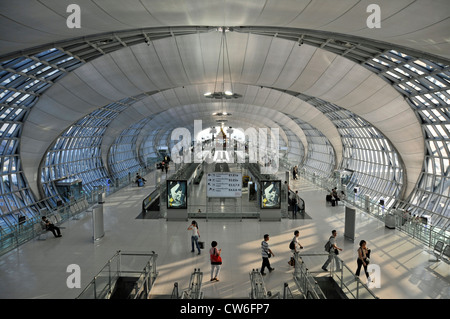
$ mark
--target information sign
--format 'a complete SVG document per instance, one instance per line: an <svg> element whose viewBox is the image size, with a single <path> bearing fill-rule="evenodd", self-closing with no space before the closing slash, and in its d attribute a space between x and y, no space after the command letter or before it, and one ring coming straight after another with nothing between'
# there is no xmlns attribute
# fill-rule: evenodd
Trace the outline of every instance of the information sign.
<svg viewBox="0 0 450 319"><path fill-rule="evenodd" d="M208 173L206 182L207 184L207 197L242 197L242 173L221 172L219 173Z"/></svg>

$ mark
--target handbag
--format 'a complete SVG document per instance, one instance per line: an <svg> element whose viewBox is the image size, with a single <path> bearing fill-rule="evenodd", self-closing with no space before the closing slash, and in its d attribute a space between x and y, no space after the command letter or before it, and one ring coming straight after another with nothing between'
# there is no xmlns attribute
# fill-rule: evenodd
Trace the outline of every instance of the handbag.
<svg viewBox="0 0 450 319"><path fill-rule="evenodd" d="M290 266L295 266L295 259L292 257L291 257L288 263Z"/></svg>
<svg viewBox="0 0 450 319"><path fill-rule="evenodd" d="M222 259L221 256L215 255L211 255L211 262L217 263L221 262L219 263L222 263Z"/></svg>
<svg viewBox="0 0 450 319"><path fill-rule="evenodd" d="M220 264L222 263L222 259L220 255L217 255L213 253L213 254L210 255L211 262L214 263L220 263Z"/></svg>

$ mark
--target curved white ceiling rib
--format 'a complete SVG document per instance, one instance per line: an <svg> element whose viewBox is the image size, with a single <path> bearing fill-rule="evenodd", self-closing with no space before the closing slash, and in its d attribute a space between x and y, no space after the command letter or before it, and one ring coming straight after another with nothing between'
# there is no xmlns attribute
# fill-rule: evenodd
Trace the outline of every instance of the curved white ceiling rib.
<svg viewBox="0 0 450 319"><path fill-rule="evenodd" d="M229 32L227 36L232 78L236 84L235 91L244 95L242 103L275 106L277 110L304 120L322 132L330 141L336 152L336 163L340 163L342 146L339 134L328 118L309 104L279 91L261 88L265 86L308 94L336 104L353 112L376 126L393 144L402 155L408 178L407 194L412 190L420 174L424 153L422 131L413 111L398 92L389 84L365 68L345 58L324 50L306 45L299 46L294 42L273 37ZM86 64L71 73L51 87L33 108L23 130L21 148L22 161L25 174L35 174L38 164L51 142L68 126L67 115L68 111L86 114L98 107L126 97L139 95L144 92L164 90L168 87L198 86L198 90L181 96L165 91L168 95L152 104L152 112L159 112L172 105L194 104L201 99L203 92L214 90L220 34L215 32L176 37L154 41L149 46L142 44L116 51ZM36 144L36 137L41 130L46 139ZM44 108L46 113L53 115L50 121L41 115ZM37 180L27 176L29 182Z"/></svg>
<svg viewBox="0 0 450 319"><path fill-rule="evenodd" d="M308 29L351 35L379 41L384 41L450 58L450 42L448 35L450 24L448 15L450 3L446 0L398 0L394 1L384 0L375 1L381 8L381 28L368 28L366 21L369 15L367 8L373 1L347 0L274 0L262 1L258 0L236 1L208 0L167 1L133 0L124 1L98 0L94 1L80 0L76 2L81 8L81 28L69 29L66 24L68 5L74 2L70 0L42 0L38 1L17 0L13 1L2 1L0 5L0 23L2 30L0 37L0 55L70 38L81 37L104 32L114 32L136 28L175 26L266 26Z"/></svg>
<svg viewBox="0 0 450 319"><path fill-rule="evenodd" d="M215 120L222 119L227 120L226 127L240 128L245 129L252 127L257 130L260 128L276 128L280 129L280 137L285 141L287 146L288 137L284 131L284 127L294 132L303 145L305 150L307 150L307 141L304 133L295 122L285 115L270 108L252 105L235 105L229 106L224 110L234 115L227 117L219 117L210 115L215 111L222 111L217 105L206 103L199 104L172 106L165 111L157 114L147 115L153 117L151 121L144 127L139 135L137 145L139 145L141 140L152 130L163 127L167 130L172 130L178 127L189 128L193 128L194 120L202 119L202 129L212 126L221 126ZM135 109L132 105L127 111L123 112L109 125L102 142L102 156L104 163L107 163L107 156L109 148L117 136L125 129L136 122L136 118L141 118L146 116ZM143 100L141 104L150 103L149 98ZM236 113L230 110L239 111Z"/></svg>
<svg viewBox="0 0 450 319"><path fill-rule="evenodd" d="M225 128L231 126L237 129L236 123L247 123L241 128L245 129L252 127L257 130L260 128L280 128L280 137L287 143L287 138L281 126L287 127L296 131L299 138L305 137L299 128L292 120L285 116L272 110L257 106L252 106L252 109L243 110L234 116L229 117L221 117L211 116L211 113L206 110L211 109L209 104L201 105L186 105L170 108L163 112L153 115L151 120L142 130L142 132L150 131L156 128L164 127L170 130L177 128L184 128L193 127L195 120L202 119L202 129L213 126L220 126L217 120L226 120ZM102 142L102 154L104 160L106 160L105 154L107 154L111 145L120 133L131 125L136 123L136 112L131 108L121 114L118 118L114 120L113 124L109 125ZM174 116L183 119L181 120L174 120Z"/></svg>
<svg viewBox="0 0 450 319"><path fill-rule="evenodd" d="M165 120L170 121L173 128L178 127L184 127L191 124L187 119L193 120L198 119L205 120L209 118L220 119L211 115L215 112L226 112L233 115L224 119L231 121L242 116L257 117L258 114L262 116L260 120L261 124L266 125L269 119L290 128L300 139L307 150L307 144L306 137L298 126L288 117L279 112L286 103L292 103L295 99L297 106L303 104L302 101L284 93L258 87L253 87L241 85L235 85L239 92L247 92L243 95L242 102L227 102L223 106L221 102L215 102L205 98L200 92L205 92L200 86L187 86L160 92L145 98L133 104L127 111L122 113L109 125L102 143L102 153L104 160L111 144L114 140L116 135L137 121L137 119L154 115L162 111L158 106L164 105L165 110L173 110L173 115ZM266 97L265 101L254 101L255 94L264 90ZM203 111L202 117L192 118L192 113L197 115ZM285 103L280 100L283 95L285 99ZM247 101L254 104L242 104ZM189 104L181 102L189 100ZM260 127L256 124L255 128Z"/></svg>

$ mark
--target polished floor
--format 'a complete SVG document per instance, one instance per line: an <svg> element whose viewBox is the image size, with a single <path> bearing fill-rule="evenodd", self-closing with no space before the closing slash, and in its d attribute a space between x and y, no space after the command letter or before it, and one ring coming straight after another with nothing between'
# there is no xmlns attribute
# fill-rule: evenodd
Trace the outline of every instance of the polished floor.
<svg viewBox="0 0 450 319"><path fill-rule="evenodd" d="M152 290L152 298L168 298L176 281L181 291L187 288L191 273L197 268L204 272L203 287L204 298L248 298L250 291L249 272L261 266L260 244L265 232L270 235L270 247L276 255L270 260L275 271L264 277L266 288L273 293L281 292L286 281L293 290L292 269L287 263L290 256L288 245L295 230L300 230L300 240L305 252L323 252L323 246L333 229L338 230L338 245L344 249L339 256L352 268L356 268L356 252L359 240L364 239L372 250L371 262L380 266L381 282L373 291L380 299L448 299L450 295L450 265L442 261L437 262L428 248L399 231L386 228L383 223L366 214L357 212L355 242L344 239L344 206L332 207L324 204L325 192L303 180L290 182L291 189L299 190L300 196L306 200L306 211L310 219L296 219L284 218L280 221L265 222L250 218L236 219L213 219L197 218L201 237L207 246L214 239L222 250L223 263L218 282L210 282L210 272L209 257L206 249L199 255L191 253L190 234L187 228L191 221L167 221L163 219L140 219L142 198L152 191L155 185L155 176L147 175L148 184L142 189L131 185L108 197L104 206L104 218L105 236L96 242L92 241L92 217L88 212L76 220L64 222L61 239L50 236L45 240L33 240L10 252L0 258L0 298L5 299L31 298L74 299L117 251L154 251L158 254L157 265L158 277ZM71 264L78 264L81 270L81 288L68 288L66 282L69 275L66 267ZM192 190L190 202L191 209L197 211L196 202L204 204L204 176L202 182ZM251 210L252 204L244 203Z"/></svg>

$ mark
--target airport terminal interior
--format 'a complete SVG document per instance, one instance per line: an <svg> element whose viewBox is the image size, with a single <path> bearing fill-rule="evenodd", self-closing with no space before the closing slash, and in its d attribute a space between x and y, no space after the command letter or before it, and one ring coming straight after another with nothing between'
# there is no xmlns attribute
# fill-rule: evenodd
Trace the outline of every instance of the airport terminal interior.
<svg viewBox="0 0 450 319"><path fill-rule="evenodd" d="M264 0L226 1L212 0L168 1L139 0L121 1L91 0L21 0L0 2L0 175L0 299L450 299L450 2L418 0L374 1L344 0ZM212 281L210 247L216 241L222 261L217 279ZM370 257L358 276L357 270L361 240L370 250ZM334 229L338 255L324 249ZM266 234L272 257L263 259L262 243ZM198 224L199 248L194 243L190 226L194 221ZM296 230L301 248L289 249ZM260 273L265 259L273 270ZM58 229L45 225L44 216Z"/></svg>

